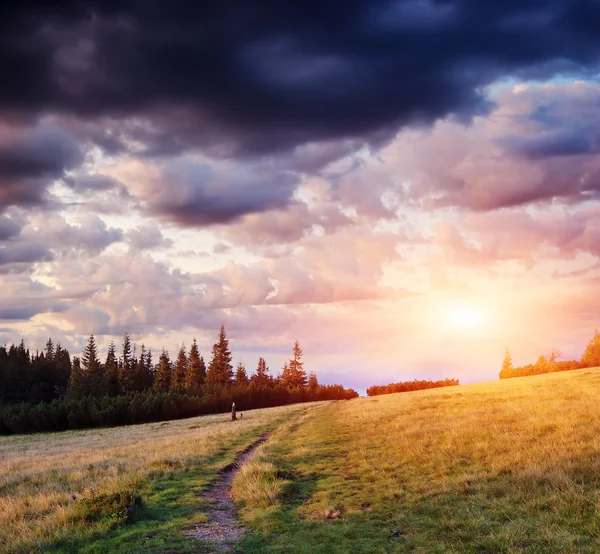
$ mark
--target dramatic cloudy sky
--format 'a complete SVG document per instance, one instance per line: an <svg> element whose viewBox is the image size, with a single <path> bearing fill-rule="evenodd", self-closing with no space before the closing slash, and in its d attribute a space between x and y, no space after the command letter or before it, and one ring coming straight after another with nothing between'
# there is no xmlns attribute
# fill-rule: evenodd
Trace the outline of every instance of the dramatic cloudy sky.
<svg viewBox="0 0 600 554"><path fill-rule="evenodd" d="M556 345L567 358L579 356L600 321L600 4L599 0L343 0L287 2L260 0L159 1L66 1L51 9L46 2L23 0L0 10L0 344L24 337L32 348L40 347L50 335L78 354L87 334L95 332L102 347L125 331L154 349L175 349L195 336L206 355L222 322L228 330L235 359L252 368L261 354L276 374L297 337L304 348L307 368L316 370L323 382L340 382L364 391L365 385L417 378L459 377L463 382L496 379L505 346L510 348L516 363L527 363Z"/></svg>

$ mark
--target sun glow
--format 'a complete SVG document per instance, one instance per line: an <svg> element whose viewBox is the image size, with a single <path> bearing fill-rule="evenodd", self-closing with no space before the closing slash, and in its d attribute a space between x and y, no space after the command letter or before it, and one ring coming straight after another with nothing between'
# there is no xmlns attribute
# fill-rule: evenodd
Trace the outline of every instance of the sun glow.
<svg viewBox="0 0 600 554"><path fill-rule="evenodd" d="M453 306L448 309L446 319L446 323L449 328L453 330L467 332L473 332L481 330L485 323L485 317L484 313L480 308L473 306L459 305L461 306Z"/></svg>

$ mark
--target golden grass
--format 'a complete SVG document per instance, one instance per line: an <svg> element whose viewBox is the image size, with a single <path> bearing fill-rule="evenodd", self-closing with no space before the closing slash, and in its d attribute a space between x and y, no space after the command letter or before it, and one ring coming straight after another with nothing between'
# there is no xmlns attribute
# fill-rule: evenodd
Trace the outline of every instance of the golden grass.
<svg viewBox="0 0 600 554"><path fill-rule="evenodd" d="M247 552L274 552L286 545L287 552L321 551L326 543L329 553L358 552L600 552L600 369L587 369L456 387L381 396L334 403L314 413L290 433L276 435L261 458L295 476L295 481L283 486L280 505L263 511L247 505L241 512L262 539L247 539Z"/></svg>
<svg viewBox="0 0 600 554"><path fill-rule="evenodd" d="M43 545L57 539L68 537L76 525L83 525L79 518L78 502L71 498L72 493L78 497L88 494L90 487L96 487L103 492L123 490L144 479L168 476L169 472L183 470L203 460L216 466L227 463L226 451L246 435L249 442L279 418L285 418L300 410L300 405L245 412L243 421L232 423L229 416L225 414L175 421L97 430L73 431L58 433L0 437L0 552L22 552L43 551Z"/></svg>

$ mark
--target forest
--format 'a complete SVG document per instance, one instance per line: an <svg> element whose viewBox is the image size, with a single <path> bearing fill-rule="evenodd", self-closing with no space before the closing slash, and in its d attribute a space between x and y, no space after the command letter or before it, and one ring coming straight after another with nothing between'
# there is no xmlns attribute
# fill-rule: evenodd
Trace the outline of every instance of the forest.
<svg viewBox="0 0 600 554"><path fill-rule="evenodd" d="M366 392L368 396L372 396L395 393L429 389L442 387L455 386L460 384L458 379L447 378L447 379L435 381L427 380L419 380L415 379L412 381L401 382L380 386L377 385L369 387Z"/></svg>
<svg viewBox="0 0 600 554"><path fill-rule="evenodd" d="M164 349L155 364L151 350L142 345L138 349L127 332L124 336L118 353L114 341L109 345L105 360L101 361L95 337L91 334L81 357L71 357L69 351L49 339L43 352L30 353L23 341L18 345L0 347L0 434L19 433L120 425L168 420L227 411L234 400L239 410L279 406L300 402L357 398L358 392L339 385L320 385L315 371L306 372L299 343L295 342L291 357L277 376L272 376L264 358L260 357L253 373L249 375L241 361L234 370L225 327L221 326L209 363L205 361L194 338L188 351L183 344L173 360Z"/></svg>
<svg viewBox="0 0 600 554"><path fill-rule="evenodd" d="M594 335L586 347L584 352L579 360L567 360L559 361L561 354L558 349L552 348L551 353L547 356L541 354L535 363L521 366L513 366L512 357L510 350L506 349L499 375L500 379L519 377L587 368L600 366L600 333L596 329Z"/></svg>

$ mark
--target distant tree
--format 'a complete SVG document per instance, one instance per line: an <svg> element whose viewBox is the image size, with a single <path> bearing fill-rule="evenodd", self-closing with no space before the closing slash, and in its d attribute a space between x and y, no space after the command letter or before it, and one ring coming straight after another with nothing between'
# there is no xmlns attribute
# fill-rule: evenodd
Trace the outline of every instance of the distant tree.
<svg viewBox="0 0 600 554"><path fill-rule="evenodd" d="M232 356L229 350L228 341L224 326L220 327L218 342L213 345L212 352L212 358L209 365L206 377L206 383L214 387L220 387L225 386L231 383L233 376L233 367L231 363Z"/></svg>
<svg viewBox="0 0 600 554"><path fill-rule="evenodd" d="M206 366L203 358L200 354L196 340L194 337L190 350L188 360L188 369L185 380L185 388L192 391L199 391L205 382L206 376Z"/></svg>
<svg viewBox="0 0 600 554"><path fill-rule="evenodd" d="M167 391L170 389L172 377L172 371L170 359L167 351L163 350L160 357L155 376L153 387L155 391Z"/></svg>
<svg viewBox="0 0 600 554"><path fill-rule="evenodd" d="M45 355L46 360L50 361L54 361L55 353L55 349L54 344L51 338L49 338L46 344Z"/></svg>
<svg viewBox="0 0 600 554"><path fill-rule="evenodd" d="M108 347L107 355L105 363L105 378L107 386L107 393L111 396L117 396L120 392L120 385L118 361L116 355L116 346L113 340Z"/></svg>
<svg viewBox="0 0 600 554"><path fill-rule="evenodd" d="M152 357L148 358L148 354L146 350L145 346L142 342L140 349L140 357L131 361L136 365L133 372L132 382L130 384L130 391L140 392L152 387L153 377L151 363Z"/></svg>
<svg viewBox="0 0 600 554"><path fill-rule="evenodd" d="M551 353L548 360L550 364L555 364L562 355L558 348L554 347L553 347L551 351Z"/></svg>
<svg viewBox="0 0 600 554"><path fill-rule="evenodd" d="M235 380L236 384L240 384L244 385L249 383L249 379L245 368L245 365L240 361L237 366L235 376Z"/></svg>
<svg viewBox="0 0 600 554"><path fill-rule="evenodd" d="M89 338L81 359L81 365L83 372L85 394L92 394L96 396L102 396L107 393L107 389L106 382L104 378L104 370L98 357L98 351L94 336L92 333Z"/></svg>
<svg viewBox="0 0 600 554"><path fill-rule="evenodd" d="M502 366L501 371L508 372L513 368L512 361L512 357L510 353L507 348L504 353L504 358L502 361Z"/></svg>
<svg viewBox="0 0 600 554"><path fill-rule="evenodd" d="M136 381L135 377L136 369L136 364L132 354L132 349L131 336L126 332L123 337L122 348L122 354L120 362L120 381L123 392L128 393L132 393L136 391Z"/></svg>
<svg viewBox="0 0 600 554"><path fill-rule="evenodd" d="M179 351L172 377L171 388L174 389L184 389L186 381L186 376L188 372L188 361L185 347L186 346L182 345Z"/></svg>
<svg viewBox="0 0 600 554"><path fill-rule="evenodd" d="M582 367L595 367L600 366L600 334L596 328L594 335L588 344L584 352L582 357L581 362Z"/></svg>
<svg viewBox="0 0 600 554"><path fill-rule="evenodd" d="M260 357L258 361L256 372L251 376L251 381L254 386L258 388L262 388L267 387L273 384L273 378L269 373L269 369L264 358Z"/></svg>
<svg viewBox="0 0 600 554"><path fill-rule="evenodd" d="M311 393L315 393L319 389L319 385L316 373L313 371L309 372L307 388Z"/></svg>
<svg viewBox="0 0 600 554"><path fill-rule="evenodd" d="M86 384L81 365L79 357L75 356L72 362L72 366L68 388L69 395L77 396L84 396L86 393Z"/></svg>
<svg viewBox="0 0 600 554"><path fill-rule="evenodd" d="M307 384L307 375L303 367L303 363L301 360L303 353L298 341L296 339L293 350L293 356L285 366L281 376L282 385L288 388L305 388Z"/></svg>

